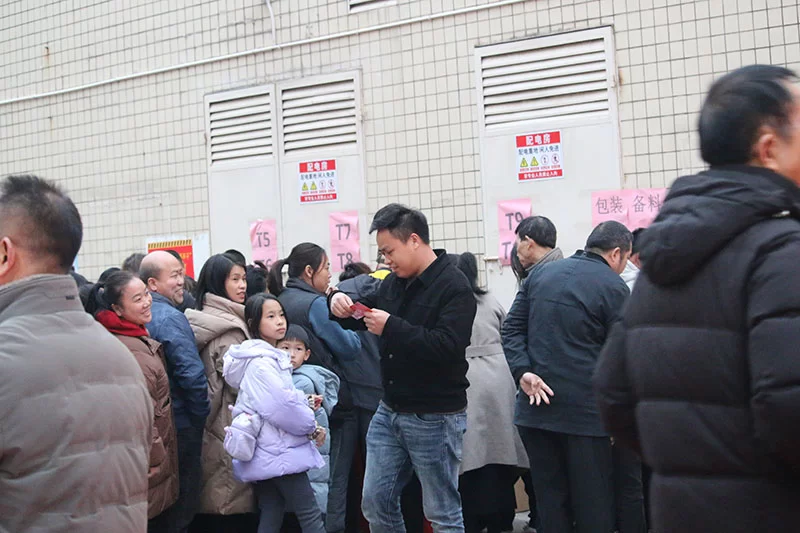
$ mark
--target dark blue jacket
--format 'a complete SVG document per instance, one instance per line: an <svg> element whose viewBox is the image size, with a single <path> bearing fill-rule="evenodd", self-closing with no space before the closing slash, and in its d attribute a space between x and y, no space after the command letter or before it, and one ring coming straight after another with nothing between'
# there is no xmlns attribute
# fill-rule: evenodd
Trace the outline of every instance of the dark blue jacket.
<svg viewBox="0 0 800 533"><path fill-rule="evenodd" d="M194 334L185 315L175 308L168 299L157 293L152 293L152 320L147 326L150 336L163 345L170 384L175 423L177 429L185 429L189 427L203 428L210 409L208 395L208 386L204 366L197 350Z"/></svg>
<svg viewBox="0 0 800 533"><path fill-rule="evenodd" d="M612 270L601 256L588 252L579 251L571 257L533 270L518 293L502 329L503 347L516 384L525 372L532 372L540 376L555 392L550 405L531 406L525 393L518 394L515 421L517 425L568 434L599 437L607 435L600 418L592 387L592 376L598 359L611 327L620 317L629 291L621 277Z"/></svg>
<svg viewBox="0 0 800 533"><path fill-rule="evenodd" d="M380 338L367 331L357 331L361 341L361 350L359 356L353 361L342 365L343 379L349 383L352 396L353 405L360 408L375 411L383 395L380 362ZM367 274L363 274L339 283L337 289L345 293L354 301L358 301L366 295L377 291L377 287L381 284L381 280Z"/></svg>

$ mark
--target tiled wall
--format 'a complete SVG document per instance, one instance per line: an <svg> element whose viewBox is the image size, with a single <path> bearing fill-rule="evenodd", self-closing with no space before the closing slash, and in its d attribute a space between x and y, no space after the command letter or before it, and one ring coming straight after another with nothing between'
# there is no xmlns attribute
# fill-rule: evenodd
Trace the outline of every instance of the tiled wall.
<svg viewBox="0 0 800 533"><path fill-rule="evenodd" d="M209 230L203 96L221 90L344 70L362 70L366 152L368 212L391 200L419 206L429 215L435 242L454 251L484 251L473 51L475 46L608 24L614 26L620 78L620 114L624 185L631 187L667 186L679 175L703 168L697 156L696 115L709 82L720 73L753 62L774 63L800 70L800 37L797 0L531 0L428 20L423 17L494 2L471 0L399 0L395 6L349 15L346 0L272 0L280 48L25 101L7 103L10 99L98 83L124 76L274 45L271 24L264 0L81 2L18 1L0 7L0 174L32 172L60 181L77 202L84 217L87 237L79 259L81 270L91 277L142 247L146 236L198 233ZM325 37L392 22L397 26L343 37ZM317 42L290 44L317 38Z"/></svg>

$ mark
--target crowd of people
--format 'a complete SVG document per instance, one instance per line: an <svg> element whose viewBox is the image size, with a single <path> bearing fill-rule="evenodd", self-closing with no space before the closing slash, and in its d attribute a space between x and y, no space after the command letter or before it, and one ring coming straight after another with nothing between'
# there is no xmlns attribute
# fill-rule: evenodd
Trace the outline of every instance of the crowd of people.
<svg viewBox="0 0 800 533"><path fill-rule="evenodd" d="M314 243L301 243L269 269L232 250L208 258L194 281L174 250L132 255L91 282L70 269L84 236L78 208L55 184L34 176L9 176L0 183L0 531L257 533L359 531L365 521L372 532L423 532L426 520L435 533L512 531L516 508L515 483L523 478L531 507L527 530L542 533L647 533L649 524L656 533L687 532L790 531L798 524L800 367L795 351L800 293L793 267L800 252L800 90L794 73L777 67L753 66L734 71L713 84L700 116L700 145L711 170L677 180L653 226L632 232L617 221L602 222L591 231L583 248L567 258L557 246L557 228L546 216L527 217L518 224L511 264L520 286L509 312L480 285L477 256L434 250L424 213L396 203L377 210L371 225L380 254L375 266L351 262L333 286L327 251Z"/></svg>

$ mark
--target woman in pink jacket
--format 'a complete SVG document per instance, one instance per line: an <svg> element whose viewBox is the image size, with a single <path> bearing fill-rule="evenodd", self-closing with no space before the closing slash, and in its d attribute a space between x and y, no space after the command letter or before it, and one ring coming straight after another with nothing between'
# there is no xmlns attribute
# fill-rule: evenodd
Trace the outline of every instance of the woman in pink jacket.
<svg viewBox="0 0 800 533"><path fill-rule="evenodd" d="M282 305L274 296L262 293L251 297L246 304L245 317L252 339L231 347L224 357L223 377L230 386L240 390L232 413L234 417L231 427L226 428L225 449L234 457L233 464L234 475L241 481L254 483L260 511L259 533L279 532L286 508L293 510L297 516L304 533L325 533L322 513L316 501L307 473L310 469L324 466L324 462L316 447L325 440L325 431L316 424L314 409L319 407L319 397L312 407L308 398L294 387L292 379L292 368L289 354L274 348L286 333L287 323Z"/></svg>

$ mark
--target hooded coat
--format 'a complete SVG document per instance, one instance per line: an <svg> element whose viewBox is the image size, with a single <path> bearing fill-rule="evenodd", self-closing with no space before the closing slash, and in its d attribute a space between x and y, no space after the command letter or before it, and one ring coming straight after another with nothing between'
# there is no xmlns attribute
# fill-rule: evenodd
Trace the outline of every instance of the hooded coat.
<svg viewBox="0 0 800 533"><path fill-rule="evenodd" d="M203 311L189 309L185 312L195 336L200 356L204 364L209 387L211 406L204 433L202 450L203 480L200 509L201 513L226 515L246 513L255 511L255 501L251 485L239 482L234 478L232 460L223 447L225 428L231 424L232 416L228 406L236 403L237 390L226 384L223 378L223 357L230 346L240 344L250 337L244 318L244 306L222 297L209 293L205 295Z"/></svg>
<svg viewBox="0 0 800 533"><path fill-rule="evenodd" d="M324 444L317 449L323 458L325 465L319 468L312 469L308 473L316 499L323 513L327 513L329 485L331 472L330 459L330 430L329 417L338 400L338 393L340 381L335 373L317 365L304 364L293 371L292 378L295 387L306 395L321 395L323 399L322 406L315 411L316 422L325 429L327 433Z"/></svg>
<svg viewBox="0 0 800 533"><path fill-rule="evenodd" d="M314 413L307 401L305 393L295 388L292 379L292 368L289 355L261 340L248 340L240 345L232 346L224 358L224 379L230 386L240 390L233 413L234 417L243 414L260 416L262 424L256 438L254 456L248 461L233 460L234 473L241 482L252 482L305 472L313 468L325 467L325 463L309 436L316 428Z"/></svg>
<svg viewBox="0 0 800 533"><path fill-rule="evenodd" d="M639 452L653 471L651 490L653 530L663 533L692 532L796 532L800 521L800 283L797 266L800 259L800 191L792 182L768 170L745 166L717 168L676 180L656 221L642 235L642 270L622 320L614 327L593 378L599 406L607 428L617 441Z"/></svg>

